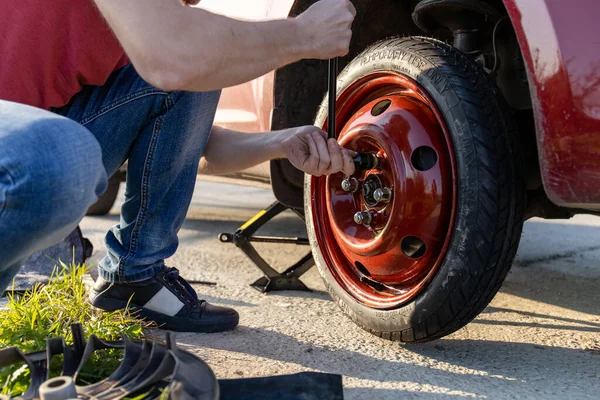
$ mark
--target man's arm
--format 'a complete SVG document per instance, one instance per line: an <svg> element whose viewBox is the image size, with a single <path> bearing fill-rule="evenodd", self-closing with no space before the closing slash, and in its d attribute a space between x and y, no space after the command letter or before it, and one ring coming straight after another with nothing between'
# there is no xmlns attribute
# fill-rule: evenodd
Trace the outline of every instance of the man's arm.
<svg viewBox="0 0 600 400"><path fill-rule="evenodd" d="M297 18L256 22L241 21L212 13L202 9L183 6L179 0L94 0L141 76L152 85L167 90L205 91L224 88L249 81L292 62L306 58L326 59L344 55L348 52L351 35L351 25L356 12L349 0L320 0Z"/></svg>
<svg viewBox="0 0 600 400"><path fill-rule="evenodd" d="M342 171L348 176L354 174L353 151L340 147L334 139L327 140L327 133L313 126L307 126L266 133L251 134L229 130L218 126L214 126L205 152L200 164L199 173L207 175L220 175L240 171L272 159L286 158L297 168L313 176L328 175Z"/></svg>

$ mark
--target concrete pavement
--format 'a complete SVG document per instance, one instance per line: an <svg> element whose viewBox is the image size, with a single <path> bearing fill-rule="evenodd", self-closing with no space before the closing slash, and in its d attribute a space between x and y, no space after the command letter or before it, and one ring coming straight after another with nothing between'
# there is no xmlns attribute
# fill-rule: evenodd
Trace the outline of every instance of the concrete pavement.
<svg viewBox="0 0 600 400"><path fill-rule="evenodd" d="M500 292L480 316L465 328L446 338L425 345L403 345L376 338L359 328L342 314L326 293L316 269L309 271L302 280L315 291L308 293L289 292L264 295L247 286L261 274L235 246L219 243L216 236L221 232L231 232L274 199L269 190L199 181L188 217L180 236L180 250L167 264L177 266L187 279L218 282L217 286L194 286L203 298L215 303L235 307L241 314L241 325L234 331L222 334L177 334L178 343L207 361L219 378L264 376L311 370L343 374L346 399L378 399L476 397L495 399L526 398L553 399L598 399L600 395L600 218L583 215L568 221L527 221L516 262ZM107 217L86 217L82 223L83 232L96 246L96 260L103 254L103 235L110 226L119 221L116 206ZM266 244L256 246L266 259L283 270L309 248ZM281 216L264 230L267 234L304 235L303 223L292 213Z"/></svg>

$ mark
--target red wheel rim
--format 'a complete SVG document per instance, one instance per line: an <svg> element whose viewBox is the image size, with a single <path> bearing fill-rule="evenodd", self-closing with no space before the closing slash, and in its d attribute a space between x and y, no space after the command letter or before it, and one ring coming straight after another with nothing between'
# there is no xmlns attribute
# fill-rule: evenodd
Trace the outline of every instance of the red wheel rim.
<svg viewBox="0 0 600 400"><path fill-rule="evenodd" d="M343 191L341 184L344 177L341 173L328 176L311 178L312 191L311 204L316 238L327 267L340 286L358 301L372 308L387 309L396 307L409 301L422 291L435 275L446 254L452 232L456 202L456 172L451 142L444 120L432 99L415 80L393 72L377 72L363 77L353 83L338 96L337 103L336 125L339 144L352 150L377 154L381 162L377 169L357 172L354 176L360 183L360 189L354 193ZM374 201L372 194L376 188L391 189L391 199L388 203ZM374 220L368 225L357 224L353 217L357 211L368 211Z"/></svg>

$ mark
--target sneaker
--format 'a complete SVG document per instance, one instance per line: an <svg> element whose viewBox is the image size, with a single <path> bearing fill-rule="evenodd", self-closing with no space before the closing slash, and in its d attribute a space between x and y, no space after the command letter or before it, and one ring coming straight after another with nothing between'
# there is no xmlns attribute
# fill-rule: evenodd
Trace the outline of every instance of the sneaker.
<svg viewBox="0 0 600 400"><path fill-rule="evenodd" d="M181 276L176 268L166 268L150 279L142 282L128 283L109 282L99 277L90 292L89 301L93 306L108 311L130 308L138 311L140 316L147 320L157 323L160 328L176 331L187 332L217 332L230 330L236 327L239 321L239 314L233 309L211 305L203 300L199 300L197 294L188 282Z"/></svg>

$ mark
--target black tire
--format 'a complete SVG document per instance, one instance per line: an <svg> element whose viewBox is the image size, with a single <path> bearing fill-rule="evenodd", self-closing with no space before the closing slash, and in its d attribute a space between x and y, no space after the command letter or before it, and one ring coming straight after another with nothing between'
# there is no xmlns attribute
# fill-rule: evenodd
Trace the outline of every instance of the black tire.
<svg viewBox="0 0 600 400"><path fill-rule="evenodd" d="M122 182L123 178L121 173L117 173L109 179L108 186L105 192L98 198L97 202L88 208L86 215L91 216L100 216L108 214L114 205L120 188L120 183Z"/></svg>
<svg viewBox="0 0 600 400"><path fill-rule="evenodd" d="M524 189L521 173L521 158L517 148L514 124L496 88L479 65L451 46L430 38L411 37L389 39L376 44L366 50L349 64L340 75L338 81L338 93L362 76L375 71L395 71L413 78L426 90L436 103L446 122L453 143L458 179L456 214L449 248L437 274L425 289L407 304L392 310L376 310L359 303L338 284L327 267L317 244L313 217L311 207L311 178L306 176L304 197L308 233L315 261L331 295L347 315L361 327L382 338L407 342L425 342L445 336L465 326L484 309L498 291L512 264L519 242L523 223ZM327 117L327 103L325 98L316 119L315 126L322 126Z"/></svg>

